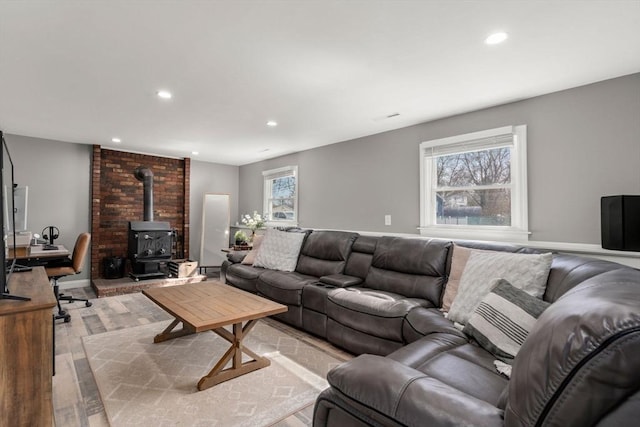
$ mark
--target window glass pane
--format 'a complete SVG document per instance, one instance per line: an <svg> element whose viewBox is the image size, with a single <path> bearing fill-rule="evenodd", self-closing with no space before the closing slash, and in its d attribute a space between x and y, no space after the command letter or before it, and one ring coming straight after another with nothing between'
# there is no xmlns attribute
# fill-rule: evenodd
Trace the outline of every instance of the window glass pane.
<svg viewBox="0 0 640 427"><path fill-rule="evenodd" d="M270 202L272 217L275 220L294 220L294 199L272 199Z"/></svg>
<svg viewBox="0 0 640 427"><path fill-rule="evenodd" d="M295 177L291 176L286 177L278 178L272 180L271 189L271 194L272 198L291 198L295 193Z"/></svg>
<svg viewBox="0 0 640 427"><path fill-rule="evenodd" d="M271 183L271 189L270 208L269 210L272 214L272 219L277 220L293 220L295 216L294 214L295 200L296 182L295 177L291 176L290 176L273 179Z"/></svg>
<svg viewBox="0 0 640 427"><path fill-rule="evenodd" d="M482 190L436 191L436 224L472 225L491 226L511 226L511 189L486 189Z"/></svg>
<svg viewBox="0 0 640 427"><path fill-rule="evenodd" d="M436 157L437 183L437 187L464 187L497 184L508 184L511 180L511 171L510 167L511 159L511 149L507 147L485 150Z"/></svg>

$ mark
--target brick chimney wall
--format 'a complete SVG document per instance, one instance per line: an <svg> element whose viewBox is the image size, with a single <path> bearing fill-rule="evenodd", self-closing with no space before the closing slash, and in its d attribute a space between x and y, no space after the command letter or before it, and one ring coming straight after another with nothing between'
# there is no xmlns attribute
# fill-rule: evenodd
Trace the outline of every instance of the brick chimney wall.
<svg viewBox="0 0 640 427"><path fill-rule="evenodd" d="M133 176L133 170L141 165L150 168L154 174L153 185L154 220L169 222L172 229L176 230L177 236L174 246L173 258L181 258L189 255L189 189L190 159L175 159L103 149L95 144L93 148L92 173L92 228L91 279L103 278L103 258L114 256L127 257L128 221L143 221L143 184ZM127 273L131 270L128 264Z"/></svg>

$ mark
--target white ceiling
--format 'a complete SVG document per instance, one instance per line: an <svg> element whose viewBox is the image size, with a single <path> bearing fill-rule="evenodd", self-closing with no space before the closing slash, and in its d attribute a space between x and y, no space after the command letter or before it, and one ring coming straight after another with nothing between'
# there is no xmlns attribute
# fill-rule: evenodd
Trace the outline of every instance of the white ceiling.
<svg viewBox="0 0 640 427"><path fill-rule="evenodd" d="M8 133L228 164L239 165L577 86L640 71L640 0L572 1L393 1L359 0L253 1L118 1L14 1L0 0L0 129ZM507 31L510 37L503 45L485 46L484 37L497 30ZM175 96L169 101L157 99L156 90L169 89ZM264 123L275 119L280 125L272 129ZM123 142L117 146L110 140L117 135Z"/></svg>

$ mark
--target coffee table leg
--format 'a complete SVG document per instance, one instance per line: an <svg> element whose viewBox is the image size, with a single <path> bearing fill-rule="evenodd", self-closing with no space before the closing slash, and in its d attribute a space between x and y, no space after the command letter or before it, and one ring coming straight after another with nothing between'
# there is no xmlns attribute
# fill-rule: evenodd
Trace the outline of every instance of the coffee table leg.
<svg viewBox="0 0 640 427"><path fill-rule="evenodd" d="M171 339L195 333L195 330L191 328L183 322L182 328L176 331L171 331L182 321L176 317L169 326L162 332L154 337L154 343L159 343Z"/></svg>
<svg viewBox="0 0 640 427"><path fill-rule="evenodd" d="M212 331L231 343L231 347L227 351L208 374L201 378L197 386L199 390L204 390L220 383L244 374L269 366L270 362L267 358L259 356L250 350L243 347L242 340L255 325L258 320L250 320L243 328L241 323L233 324L233 334L223 328L219 328ZM253 360L242 363L242 353L249 355ZM233 365L229 368L223 369L231 359Z"/></svg>

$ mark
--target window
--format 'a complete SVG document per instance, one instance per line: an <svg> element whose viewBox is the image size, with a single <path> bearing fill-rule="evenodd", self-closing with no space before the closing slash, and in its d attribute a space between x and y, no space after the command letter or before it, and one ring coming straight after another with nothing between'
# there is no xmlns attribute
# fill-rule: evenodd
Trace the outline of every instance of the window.
<svg viewBox="0 0 640 427"><path fill-rule="evenodd" d="M421 179L421 234L434 237L460 238L486 240L527 241L528 237L526 155L526 125L510 126L425 142L420 145Z"/></svg>
<svg viewBox="0 0 640 427"><path fill-rule="evenodd" d="M267 221L273 222L279 225L297 225L298 217L297 213L298 197L298 187L297 166L289 166L263 172L264 182L264 210Z"/></svg>

